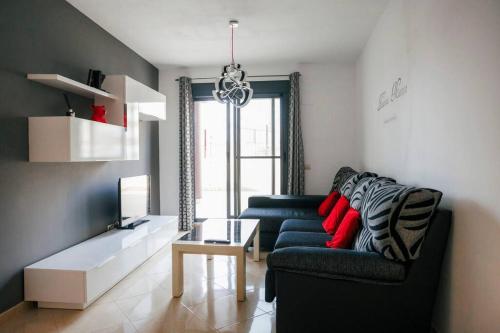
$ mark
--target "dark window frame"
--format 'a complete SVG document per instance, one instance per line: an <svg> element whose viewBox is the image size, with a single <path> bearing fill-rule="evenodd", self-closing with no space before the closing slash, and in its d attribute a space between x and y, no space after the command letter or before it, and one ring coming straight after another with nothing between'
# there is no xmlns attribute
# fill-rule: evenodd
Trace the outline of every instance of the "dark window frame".
<svg viewBox="0 0 500 333"><path fill-rule="evenodd" d="M287 80L275 80L271 81L250 81L254 98L280 98L280 111L281 115L280 134L281 145L280 149L281 163L281 194L285 194L288 175L288 149L287 151L288 143L288 112L289 102L290 82ZM214 83L192 83L191 88L192 86L193 101L201 101L214 100L212 92L215 88Z"/></svg>

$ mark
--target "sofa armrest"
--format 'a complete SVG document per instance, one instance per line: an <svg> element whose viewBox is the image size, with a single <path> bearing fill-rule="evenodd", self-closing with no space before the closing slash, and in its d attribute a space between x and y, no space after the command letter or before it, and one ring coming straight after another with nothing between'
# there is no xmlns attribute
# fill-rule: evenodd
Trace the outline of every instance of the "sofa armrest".
<svg viewBox="0 0 500 333"><path fill-rule="evenodd" d="M286 271L326 278L387 283L396 283L404 281L406 276L406 265L386 259L377 253L367 252L360 252L351 250L310 247L290 247L275 250L267 256L267 262L269 270L274 271Z"/></svg>
<svg viewBox="0 0 500 333"><path fill-rule="evenodd" d="M321 203L326 197L325 195L304 195L300 196L282 195L272 195L270 196L255 196L249 197L248 202L248 207L251 208L318 208Z"/></svg>

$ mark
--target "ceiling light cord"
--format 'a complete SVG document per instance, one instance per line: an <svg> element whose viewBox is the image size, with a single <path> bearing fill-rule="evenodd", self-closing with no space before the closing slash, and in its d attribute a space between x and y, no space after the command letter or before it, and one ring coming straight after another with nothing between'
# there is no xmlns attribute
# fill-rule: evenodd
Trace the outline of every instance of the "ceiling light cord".
<svg viewBox="0 0 500 333"><path fill-rule="evenodd" d="M234 25L231 25L231 57L232 61L231 59L233 65L235 64L234 59Z"/></svg>

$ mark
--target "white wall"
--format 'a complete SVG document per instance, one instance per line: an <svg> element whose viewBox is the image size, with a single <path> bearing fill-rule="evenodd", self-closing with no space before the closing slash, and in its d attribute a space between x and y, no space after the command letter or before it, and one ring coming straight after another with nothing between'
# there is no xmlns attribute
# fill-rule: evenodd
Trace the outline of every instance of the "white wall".
<svg viewBox="0 0 500 333"><path fill-rule="evenodd" d="M451 208L454 213L453 227L443 273L435 315L435 326L439 332L498 332L500 328L500 207L499 203L500 179L500 0L427 0L413 1L395 0L390 2L359 59L357 67L357 95L359 99L359 117L362 127L363 166L380 174L394 177L401 182L432 187L444 191L443 205ZM380 92L391 89L393 80L401 76L407 83L408 93L380 111L376 111Z"/></svg>
<svg viewBox="0 0 500 333"><path fill-rule="evenodd" d="M310 166L310 170L306 170L306 194L319 194L326 193L330 188L335 173L342 165L350 165L356 168L360 166L360 155L358 149L358 133L355 123L354 86L354 64L348 64L271 64L245 67L249 75L280 74L287 74L298 70L301 74L301 99L302 109L301 113L306 165ZM177 214L178 209L178 85L174 80L181 75L186 75L192 77L212 77L219 74L220 67L201 67L197 68L167 68L160 70L159 90L167 96L167 121L160 124L160 174L161 210L163 214Z"/></svg>

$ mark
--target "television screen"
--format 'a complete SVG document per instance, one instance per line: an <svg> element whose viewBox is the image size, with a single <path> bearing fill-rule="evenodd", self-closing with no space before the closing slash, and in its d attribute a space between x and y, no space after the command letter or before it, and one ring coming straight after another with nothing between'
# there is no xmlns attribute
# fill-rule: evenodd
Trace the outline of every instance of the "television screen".
<svg viewBox="0 0 500 333"><path fill-rule="evenodd" d="M149 214L150 186L149 176L145 175L141 176L120 178L119 183L119 199L120 225L123 227L137 222Z"/></svg>

